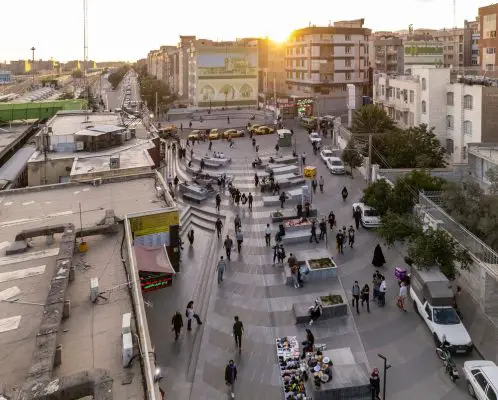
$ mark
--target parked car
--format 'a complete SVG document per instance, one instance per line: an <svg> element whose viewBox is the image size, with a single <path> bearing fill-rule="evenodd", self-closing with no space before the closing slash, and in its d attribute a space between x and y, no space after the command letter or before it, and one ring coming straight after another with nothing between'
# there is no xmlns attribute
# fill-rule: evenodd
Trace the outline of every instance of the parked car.
<svg viewBox="0 0 498 400"><path fill-rule="evenodd" d="M332 174L342 175L345 174L345 170L344 165L340 158L336 157L329 157L326 162L327 167L331 173Z"/></svg>
<svg viewBox="0 0 498 400"><path fill-rule="evenodd" d="M227 138L230 136L231 138L242 137L244 136L244 132L241 130L231 129L229 129L223 132L223 138Z"/></svg>
<svg viewBox="0 0 498 400"><path fill-rule="evenodd" d="M324 163L327 163L327 159L328 159L335 156L334 152L331 149L327 148L326 148L321 150L320 155L321 158Z"/></svg>
<svg viewBox="0 0 498 400"><path fill-rule="evenodd" d="M272 134L274 131L274 129L267 126L260 126L260 127L256 129L254 133L257 135L261 135Z"/></svg>
<svg viewBox="0 0 498 400"><path fill-rule="evenodd" d="M248 129L248 131L253 133L254 134L257 129L261 127L261 125L257 124L253 124L255 125L251 125Z"/></svg>
<svg viewBox="0 0 498 400"><path fill-rule="evenodd" d="M200 131L198 130L192 130L188 137L189 140L199 140L200 138Z"/></svg>
<svg viewBox="0 0 498 400"><path fill-rule="evenodd" d="M463 371L466 379L468 394L478 400L483 400L498 399L498 367L493 361L481 360L464 361Z"/></svg>
<svg viewBox="0 0 498 400"><path fill-rule="evenodd" d="M358 207L361 213L360 222L364 228L377 227L381 225L381 219L379 213L373 208L368 206L361 202L353 203L352 207L353 213Z"/></svg>
<svg viewBox="0 0 498 400"><path fill-rule="evenodd" d="M211 140L215 140L220 138L221 136L221 132L217 129L211 129L210 133L209 134L209 139Z"/></svg>
<svg viewBox="0 0 498 400"><path fill-rule="evenodd" d="M320 148L321 147L322 139L318 132L313 132L309 134L309 139L310 143L315 143L318 148Z"/></svg>

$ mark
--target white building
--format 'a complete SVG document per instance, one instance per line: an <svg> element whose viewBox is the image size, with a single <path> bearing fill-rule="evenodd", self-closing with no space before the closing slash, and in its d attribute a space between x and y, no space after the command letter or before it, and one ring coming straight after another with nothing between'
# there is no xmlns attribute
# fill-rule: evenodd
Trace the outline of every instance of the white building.
<svg viewBox="0 0 498 400"><path fill-rule="evenodd" d="M494 143L498 142L498 87L488 86L487 82L461 78L453 83L450 78L450 69L429 68L416 70L414 75L408 75L386 76L386 74L375 74L374 79L374 103L382 106L399 127L406 128L424 123L430 127L434 127L441 144L447 149L453 163L467 162L468 143L479 143L483 142Z"/></svg>

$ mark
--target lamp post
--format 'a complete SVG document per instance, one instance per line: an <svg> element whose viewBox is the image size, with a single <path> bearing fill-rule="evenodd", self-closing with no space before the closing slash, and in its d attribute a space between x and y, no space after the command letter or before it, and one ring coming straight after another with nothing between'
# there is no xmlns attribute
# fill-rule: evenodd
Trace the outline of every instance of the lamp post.
<svg viewBox="0 0 498 400"><path fill-rule="evenodd" d="M385 400L386 398L386 380L387 370L391 367L390 363L388 366L387 362L387 358L383 355L378 353L378 357L382 359L383 359L384 366L383 371L383 395L382 399Z"/></svg>
<svg viewBox="0 0 498 400"><path fill-rule="evenodd" d="M32 52L32 63L31 67L32 77L32 86L34 87L35 82L34 69L35 56L34 55L36 50L34 46L30 49Z"/></svg>

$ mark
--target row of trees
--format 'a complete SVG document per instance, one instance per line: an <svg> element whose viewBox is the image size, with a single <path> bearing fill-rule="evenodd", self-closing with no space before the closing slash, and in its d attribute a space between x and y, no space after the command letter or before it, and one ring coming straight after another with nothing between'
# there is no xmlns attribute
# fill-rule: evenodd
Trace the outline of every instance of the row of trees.
<svg viewBox="0 0 498 400"><path fill-rule="evenodd" d="M126 74L130 69L130 65L124 65L114 72L109 75L108 79L111 84L113 89L116 89L117 87L123 79Z"/></svg>
<svg viewBox="0 0 498 400"><path fill-rule="evenodd" d="M441 191L448 190L450 184L441 178L433 177L424 170L416 170L398 179L393 186L385 180L378 180L364 189L363 200L366 204L377 209L381 216L382 223L377 232L389 247L397 243L407 244L408 254L418 268L427 268L438 267L448 278L453 278L459 268L468 269L472 261L469 253L458 244L449 234L442 230L424 226L418 218L413 215L413 208L420 190L433 191Z"/></svg>
<svg viewBox="0 0 498 400"><path fill-rule="evenodd" d="M157 94L157 105L160 113L166 112L171 103L176 100L176 96L171 91L168 85L162 81L157 79L149 74L147 72L146 66L137 67L137 66L134 68L138 75L141 96L151 110L156 106L156 92Z"/></svg>
<svg viewBox="0 0 498 400"><path fill-rule="evenodd" d="M434 132L434 128L430 128L425 124L405 129L397 128L395 123L387 114L383 108L370 104L362 107L354 112L352 123L352 131L356 136L365 137L364 135L372 134L372 164L378 164L383 168L438 168L446 166L444 149L441 145ZM364 141L363 145L359 146L365 157L368 152L368 146Z"/></svg>

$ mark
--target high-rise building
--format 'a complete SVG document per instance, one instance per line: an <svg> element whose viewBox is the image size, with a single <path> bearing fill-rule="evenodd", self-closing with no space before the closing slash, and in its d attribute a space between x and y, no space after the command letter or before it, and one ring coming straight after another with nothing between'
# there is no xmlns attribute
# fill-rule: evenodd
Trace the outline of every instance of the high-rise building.
<svg viewBox="0 0 498 400"><path fill-rule="evenodd" d="M333 26L323 27L312 26L293 31L286 45L286 77L287 89L293 100L299 108L299 102L312 103L313 107L308 107L309 111L315 114L333 113L340 114L347 111L347 84L353 84L358 89L357 93L367 93L369 64L368 43L371 30L364 27L364 18L360 20L335 22Z"/></svg>
<svg viewBox="0 0 498 400"><path fill-rule="evenodd" d="M372 67L374 72L390 74L404 74L404 54L403 39L391 35L378 37L373 41L371 41L373 50L370 54Z"/></svg>
<svg viewBox="0 0 498 400"><path fill-rule="evenodd" d="M184 100L188 100L188 87L189 79L188 75L189 69L189 50L191 46L192 42L195 42L197 36L180 36L180 41L178 44L178 95L180 99Z"/></svg>
<svg viewBox="0 0 498 400"><path fill-rule="evenodd" d="M433 35L435 39L443 44L443 67L448 68L450 67L455 68L460 68L464 67L464 28L453 28L451 29L441 29L434 32Z"/></svg>
<svg viewBox="0 0 498 400"><path fill-rule="evenodd" d="M464 67L473 67L477 68L480 64L479 59L479 49L480 29L479 16L473 21L464 20Z"/></svg>
<svg viewBox="0 0 498 400"><path fill-rule="evenodd" d="M479 53L481 69L488 71L494 71L498 64L496 56L496 50L498 46L497 31L497 24L498 4L493 4L488 6L479 8L478 14L479 16L480 26Z"/></svg>

